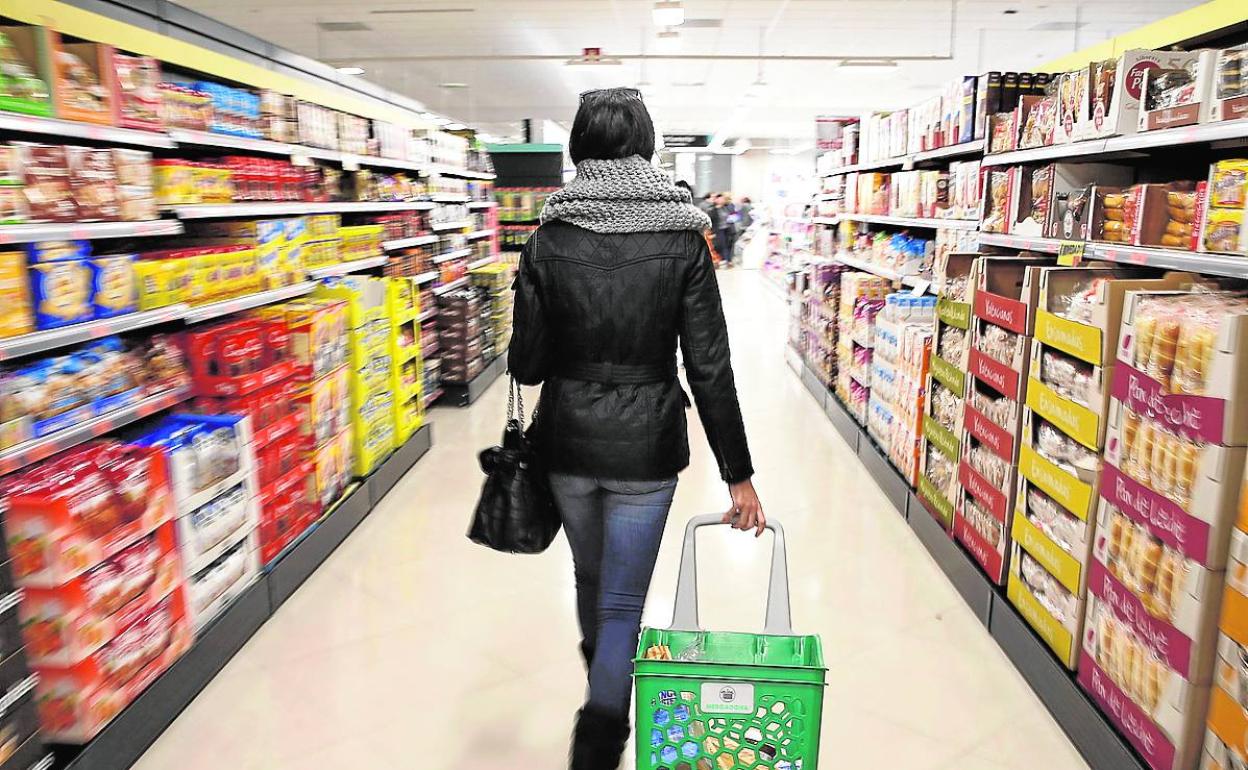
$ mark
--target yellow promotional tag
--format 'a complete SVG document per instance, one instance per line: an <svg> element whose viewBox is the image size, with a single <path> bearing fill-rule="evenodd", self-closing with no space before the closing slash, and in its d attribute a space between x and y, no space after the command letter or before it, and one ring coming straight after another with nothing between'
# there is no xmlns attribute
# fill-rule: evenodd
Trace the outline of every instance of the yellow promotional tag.
<svg viewBox="0 0 1248 770"><path fill-rule="evenodd" d="M1086 244L1082 241L1061 241L1057 258L1057 264L1063 266L1070 266L1072 267L1080 265L1083 259Z"/></svg>

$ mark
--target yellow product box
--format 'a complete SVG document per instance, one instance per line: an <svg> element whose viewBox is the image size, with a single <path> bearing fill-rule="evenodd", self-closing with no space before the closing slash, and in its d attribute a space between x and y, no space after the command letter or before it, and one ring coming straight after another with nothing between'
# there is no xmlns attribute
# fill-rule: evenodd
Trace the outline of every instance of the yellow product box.
<svg viewBox="0 0 1248 770"><path fill-rule="evenodd" d="M188 261L184 259L149 259L134 262L134 272L139 294L138 305L140 311L151 310L187 301L187 292L190 274Z"/></svg>
<svg viewBox="0 0 1248 770"><path fill-rule="evenodd" d="M382 253L381 245L384 233L384 227L380 225L360 225L354 226L340 227L338 232L342 242L342 261L353 261L373 257Z"/></svg>
<svg viewBox="0 0 1248 770"><path fill-rule="evenodd" d="M1069 592L1014 543L1007 585L1007 597L1027 622L1066 667L1073 670L1078 659L1081 628L1085 600L1081 596Z"/></svg>
<svg viewBox="0 0 1248 770"><path fill-rule="evenodd" d="M1084 395L1090 405L1079 402L1041 380L1041 372L1050 365L1042 357L1049 354L1038 340L1033 342L1033 351L1031 361L1031 375L1028 379L1025 403L1033 412L1046 420L1063 433L1090 450L1099 451L1103 445L1107 423L1105 417L1109 400L1109 384L1113 368L1093 367L1092 377L1087 380Z"/></svg>
<svg viewBox="0 0 1248 770"><path fill-rule="evenodd" d="M320 214L305 217L307 235L310 240L337 239L342 217L337 214Z"/></svg>
<svg viewBox="0 0 1248 770"><path fill-rule="evenodd" d="M1023 436L1024 441L1020 449L1018 466L1019 474L1042 491L1064 509L1083 521L1088 521L1093 515L1099 478L1099 468L1091 471L1078 470L1079 475L1045 457L1033 447L1030 433L1025 428Z"/></svg>
<svg viewBox="0 0 1248 770"><path fill-rule="evenodd" d="M0 252L0 338L34 332L34 323L30 291L30 284L25 253L18 251Z"/></svg>
<svg viewBox="0 0 1248 770"><path fill-rule="evenodd" d="M192 183L195 188L195 195L200 203L209 204L221 204L233 202L233 189L231 173L227 168L210 164L194 164L191 168Z"/></svg>
<svg viewBox="0 0 1248 770"><path fill-rule="evenodd" d="M329 240L327 241L310 241L303 244L299 249L302 255L302 260L306 269L318 268L339 263L339 241Z"/></svg>
<svg viewBox="0 0 1248 770"><path fill-rule="evenodd" d="M384 324L386 320L387 296L387 279L364 276L344 276L331 282L318 285L311 296L345 303L347 311L347 329L358 329L379 322Z"/></svg>
<svg viewBox="0 0 1248 770"><path fill-rule="evenodd" d="M153 179L157 204L162 206L191 205L202 202L198 197L192 165L186 161L161 159L153 162Z"/></svg>

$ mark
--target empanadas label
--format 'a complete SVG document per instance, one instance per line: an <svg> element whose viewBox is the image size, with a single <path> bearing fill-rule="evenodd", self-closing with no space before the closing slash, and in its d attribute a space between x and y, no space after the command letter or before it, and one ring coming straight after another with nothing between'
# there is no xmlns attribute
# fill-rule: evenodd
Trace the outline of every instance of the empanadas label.
<svg viewBox="0 0 1248 770"><path fill-rule="evenodd" d="M960 398L965 394L965 373L933 352L930 358L930 366L932 374L935 379Z"/></svg>
<svg viewBox="0 0 1248 770"><path fill-rule="evenodd" d="M1112 464L1105 462L1103 468L1099 495L1115 506L1125 515L1142 526L1165 544L1201 564L1206 563L1210 536L1210 524L1186 512L1176 503L1124 474Z"/></svg>
<svg viewBox="0 0 1248 770"><path fill-rule="evenodd" d="M1101 329L1060 317L1050 312L1039 310L1036 317L1034 337L1044 344L1066 353L1096 366L1102 365L1103 335Z"/></svg>
<svg viewBox="0 0 1248 770"><path fill-rule="evenodd" d="M1093 451L1099 450L1099 440L1101 419L1099 414L1084 406L1062 397L1046 384L1034 378L1029 378L1026 403L1033 411L1050 422L1061 431Z"/></svg>
<svg viewBox="0 0 1248 770"><path fill-rule="evenodd" d="M925 415L923 423L924 435L928 441L947 457L951 461L957 461L960 453L960 442L953 432L943 427L931 415Z"/></svg>
<svg viewBox="0 0 1248 770"><path fill-rule="evenodd" d="M1157 618L1150 614L1138 596L1123 584L1097 559L1093 559L1089 567L1088 589L1103 605L1101 611L1110 610L1113 616L1130 628L1140 643L1157 655L1169 668L1185 678L1189 677L1193 641L1168 622Z"/></svg>
<svg viewBox="0 0 1248 770"><path fill-rule="evenodd" d="M970 465L967 461L963 460L959 467L959 480L965 490L979 501L983 508L1000 522L1005 522L1008 506L1008 500L1005 494L994 486Z"/></svg>
<svg viewBox="0 0 1248 770"><path fill-rule="evenodd" d="M1002 327L1018 334L1027 334L1027 304L982 290L975 293L975 315L979 318Z"/></svg>
<svg viewBox="0 0 1248 770"><path fill-rule="evenodd" d="M1078 680L1083 689L1090 694L1112 721L1153 768L1170 768L1174 766L1175 747L1148 714L1131 700L1099 667L1085 649L1078 666Z"/></svg>
<svg viewBox="0 0 1248 770"><path fill-rule="evenodd" d="M1000 458L1011 464L1014 460L1014 438L1013 434L994 423L969 404L964 404L964 418L967 431Z"/></svg>
<svg viewBox="0 0 1248 770"><path fill-rule="evenodd" d="M1188 439L1214 444L1222 444L1224 416L1226 405L1225 400L1211 397L1170 393L1156 380L1120 359L1113 375L1112 396L1140 416L1160 423L1171 432Z"/></svg>
<svg viewBox="0 0 1248 770"><path fill-rule="evenodd" d="M971 350L970 354L969 363L970 374L991 387L999 393L1009 398L1017 400L1021 376L1020 372L1013 369L978 350Z"/></svg>
<svg viewBox="0 0 1248 770"><path fill-rule="evenodd" d="M1011 573L1008 581L1007 596L1023 617L1067 667L1073 667L1074 638L1070 631L1037 600L1018 575Z"/></svg>
<svg viewBox="0 0 1248 770"><path fill-rule="evenodd" d="M970 303L957 302L941 296L937 301L937 315L941 322L965 330L969 329L970 324L971 308Z"/></svg>
<svg viewBox="0 0 1248 770"><path fill-rule="evenodd" d="M1053 541L1024 515L1015 515L1012 521L1012 537L1024 549L1066 588L1073 594L1078 594L1082 566L1077 560Z"/></svg>
<svg viewBox="0 0 1248 770"><path fill-rule="evenodd" d="M1051 497L1060 505L1082 520L1088 521L1092 499L1092 487L1085 483L1042 456L1030 446L1022 445L1018 465L1019 473Z"/></svg>

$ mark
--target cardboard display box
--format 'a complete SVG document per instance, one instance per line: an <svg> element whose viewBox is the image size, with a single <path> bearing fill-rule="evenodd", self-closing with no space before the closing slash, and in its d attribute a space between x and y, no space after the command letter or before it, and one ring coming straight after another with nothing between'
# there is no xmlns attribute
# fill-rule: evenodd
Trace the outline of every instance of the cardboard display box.
<svg viewBox="0 0 1248 770"><path fill-rule="evenodd" d="M1213 94L1213 85L1217 52L1211 48L1182 53L1171 52L1169 61L1159 67L1144 69L1140 84L1141 98L1138 131L1145 131L1188 126L1209 121ZM1178 89L1171 89L1183 93L1178 104L1159 104L1154 102L1149 93L1155 84L1162 85L1162 79L1173 73L1192 73L1191 82Z"/></svg>
<svg viewBox="0 0 1248 770"><path fill-rule="evenodd" d="M1058 206L1061 200L1069 201L1071 195L1084 191L1094 184L1109 185L1127 185L1133 181L1135 172L1131 167L1102 163L1053 163L1036 167L1023 167L1012 179L1008 233L1029 236L1063 237L1067 229L1063 218L1071 209Z"/></svg>
<svg viewBox="0 0 1248 770"><path fill-rule="evenodd" d="M1073 670L1079 655L1081 629L1084 616L1084 600L1082 596L1070 592L1053 577L1042 570L1031 577L1043 586L1033 586L1023 574L1024 566L1035 563L1030 554L1017 541L1013 544L1007 586L1007 597L1029 624L1066 667ZM1065 610L1057 613L1057 605Z"/></svg>

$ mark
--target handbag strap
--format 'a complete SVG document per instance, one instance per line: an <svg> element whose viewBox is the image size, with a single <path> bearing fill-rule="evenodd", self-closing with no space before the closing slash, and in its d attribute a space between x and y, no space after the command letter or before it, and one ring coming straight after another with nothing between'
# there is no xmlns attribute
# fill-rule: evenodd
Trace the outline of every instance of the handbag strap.
<svg viewBox="0 0 1248 770"><path fill-rule="evenodd" d="M516 417L517 405L518 407L519 421L522 428L526 423L522 389L513 376L509 375L509 391L507 417L509 423Z"/></svg>

